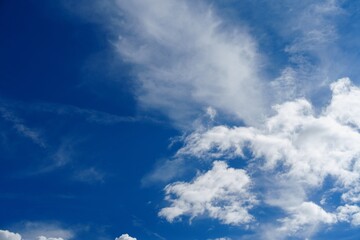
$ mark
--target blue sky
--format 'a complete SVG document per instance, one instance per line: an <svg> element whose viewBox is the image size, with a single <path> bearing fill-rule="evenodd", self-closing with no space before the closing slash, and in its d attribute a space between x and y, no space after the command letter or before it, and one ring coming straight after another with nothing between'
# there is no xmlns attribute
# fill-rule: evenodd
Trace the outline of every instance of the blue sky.
<svg viewBox="0 0 360 240"><path fill-rule="evenodd" d="M294 1L243 0L239 1L191 0L138 0L130 1L116 0L70 1L5 0L0 2L0 132L0 240L76 240L83 239L106 240L193 240L360 239L360 88L358 63L360 59L359 2L350 0Z"/></svg>

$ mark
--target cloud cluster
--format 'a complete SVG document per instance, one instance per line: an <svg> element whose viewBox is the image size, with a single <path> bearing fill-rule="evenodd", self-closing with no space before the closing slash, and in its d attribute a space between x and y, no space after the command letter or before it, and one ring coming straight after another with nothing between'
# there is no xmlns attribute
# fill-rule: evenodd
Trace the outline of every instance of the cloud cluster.
<svg viewBox="0 0 360 240"><path fill-rule="evenodd" d="M203 215L206 215L212 218L217 219L226 224L230 224L237 225L251 222L254 218L248 211L257 201L254 195L249 192L251 185L251 180L245 171L240 169L229 168L225 162L219 161L215 161L211 170L198 176L191 183L181 182L176 182L165 187L166 195L166 199L171 203L170 207L163 208L158 215L164 217L170 222L182 215L187 215L192 218Z"/></svg>
<svg viewBox="0 0 360 240"><path fill-rule="evenodd" d="M191 134L186 138L184 147L179 150L177 155L182 157L193 156L203 159L235 159L248 162L247 169L255 175L252 180L258 188L266 189L261 193L261 199L266 205L283 209L287 215L277 220L280 224L275 229L282 237L301 233L308 236L316 231L316 226L323 224L332 224L342 220L357 225L360 214L357 205L360 201L360 151L358 143L360 142L360 88L354 86L348 78L343 78L331 84L332 98L329 104L320 113L316 113L309 102L303 98L281 104L274 107L275 114L270 117L259 127L228 127L224 125L217 126L204 131L198 131ZM177 183L167 186L166 190L168 195L173 193L176 197L172 200L172 214L166 214L169 220L182 214L195 216L200 212L206 210L206 206L212 206L204 193L214 190L213 181L219 186L228 182L229 174L225 171L217 172L216 176L211 176L214 170L204 175L214 179L204 181L200 186L197 180L191 183ZM331 199L338 192L342 199L337 203L337 208L333 209L325 203ZM246 222L249 217L238 214L238 223ZM243 188L232 191L232 197L243 193ZM242 186L243 181L236 179L233 185ZM227 222L216 215L213 217ZM199 194L191 195L196 190ZM324 188L325 184L331 188ZM224 210L231 214L231 210ZM232 169L236 172L241 170Z"/></svg>
<svg viewBox="0 0 360 240"><path fill-rule="evenodd" d="M190 182L176 182L165 187L165 194L170 206L161 209L159 215L170 221L185 215L191 218L205 215L227 224L246 224L255 219L249 212L258 203L282 210L283 215L265 229L262 239L273 239L274 234L280 239L295 235L306 238L317 232L318 227L344 221L359 226L360 176L360 150L358 146L360 138L360 90L347 79L341 79L331 85L332 100L320 112L303 96L313 96L332 79L341 73L342 64L338 64L338 55L336 43L338 36L334 19L342 13L340 1L330 0L315 2L309 0L277 3L264 1L270 12L275 12L276 20L272 22L272 35L278 35L277 43L286 54L279 54L286 59L282 66L272 66L281 73L271 82L262 76L262 59L258 52L257 39L241 24L235 29L226 24L216 13L213 8L207 7L196 1L136 0L132 1L117 1L116 15L119 37L114 44L122 59L133 65L136 81L135 94L141 106L145 109L157 110L169 117L180 128L187 126L206 108L211 121L217 116L232 115L245 122L245 126L232 127L221 125L207 129L196 130L185 138L185 145L177 153L174 160L166 162L144 179L166 182L177 175L163 172L172 172L185 162L181 159L197 157L202 160L214 161L212 169L199 174ZM246 170L231 168L224 160L236 159L247 164ZM268 106L272 105L267 95L275 95L275 101L280 104L273 107L273 114L269 115ZM336 202L335 207L327 202ZM338 193L341 200L335 200Z"/></svg>

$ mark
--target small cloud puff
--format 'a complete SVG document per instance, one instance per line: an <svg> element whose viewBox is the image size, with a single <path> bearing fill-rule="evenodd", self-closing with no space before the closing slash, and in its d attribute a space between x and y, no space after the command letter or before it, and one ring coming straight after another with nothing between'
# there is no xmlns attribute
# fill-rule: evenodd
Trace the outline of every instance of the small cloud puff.
<svg viewBox="0 0 360 240"><path fill-rule="evenodd" d="M208 239L209 240L233 240L231 238L225 237L220 237L222 238Z"/></svg>
<svg viewBox="0 0 360 240"><path fill-rule="evenodd" d="M132 237L127 234L123 234L119 237L114 239L117 240L137 240L137 239Z"/></svg>

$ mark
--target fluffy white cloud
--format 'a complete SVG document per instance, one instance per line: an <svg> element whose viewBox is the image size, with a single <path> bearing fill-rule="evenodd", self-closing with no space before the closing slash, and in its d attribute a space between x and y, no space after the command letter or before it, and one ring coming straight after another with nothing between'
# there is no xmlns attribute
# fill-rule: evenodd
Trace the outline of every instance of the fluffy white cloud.
<svg viewBox="0 0 360 240"><path fill-rule="evenodd" d="M339 122L343 124L349 125L358 129L360 128L360 89L352 84L349 78L344 78L330 85L333 93L332 100L330 106L326 109L326 114L337 120Z"/></svg>
<svg viewBox="0 0 360 240"><path fill-rule="evenodd" d="M317 228L317 225L322 224L332 224L337 222L337 218L336 214L329 213L316 204L312 202L304 202L298 206L286 209L290 216L280 220L282 226L276 230L281 232L285 235L291 236L299 233L305 237L311 235L313 230L314 232Z"/></svg>
<svg viewBox="0 0 360 240"><path fill-rule="evenodd" d="M226 163L221 161L215 161L211 170L198 176L191 183L181 182L177 182L169 185L165 188L166 194L166 199L171 203L170 207L163 208L159 213L160 216L164 217L171 222L176 218L183 215L187 215L193 218L202 215L206 215L212 218L217 219L226 224L232 224L234 225L248 223L252 221L253 217L248 211L257 201L254 195L249 192L251 186L251 182L250 178L244 170L240 169L229 168Z"/></svg>
<svg viewBox="0 0 360 240"><path fill-rule="evenodd" d="M247 32L245 27L239 26L237 28L225 27L223 22L210 7L201 5L199 1L184 1L166 0L144 1L134 0L136 1L117 1L119 7L125 20L123 27L127 29L116 44L119 52L123 58L137 66L136 71L139 88L137 92L138 99L144 108L154 108L166 114L180 125L190 122L205 108L209 106L243 119L248 123L258 122L258 116L263 113L263 109L265 92L263 92L258 70L260 62L255 41ZM251 103L252 108L248 108Z"/></svg>
<svg viewBox="0 0 360 240"><path fill-rule="evenodd" d="M360 224L360 207L356 205L350 205L346 204L346 205L338 207L337 212L339 221L349 222L353 225L355 226L359 226Z"/></svg>
<svg viewBox="0 0 360 240"><path fill-rule="evenodd" d="M276 114L268 119L262 128L242 127L231 128L224 126L218 126L204 132L196 132L187 137L185 147L179 150L178 155L193 155L201 158L212 157L216 158L221 157L244 157L243 148L249 148L256 159L263 159L262 170L270 170L283 166L284 177L293 179L309 186L321 186L326 176L332 176L336 178L338 184L349 188L359 180L358 163L360 152L357 144L360 140L360 135L358 131L360 121L357 119L360 115L356 105L352 105L352 111L347 107L334 107L343 104L359 92L359 88L354 87L338 90L346 81L349 85L348 79L342 79L332 85L334 93L333 100L323 113L316 115L308 101L301 99L275 106Z"/></svg>
<svg viewBox="0 0 360 240"><path fill-rule="evenodd" d="M137 239L132 237L127 234L123 234L119 237L114 239L117 240L137 240Z"/></svg>
<svg viewBox="0 0 360 240"><path fill-rule="evenodd" d="M336 213L328 213L312 201L312 192L319 194L325 199L330 193L322 189L325 181L332 187L331 193L340 192L343 201L356 206L349 210L349 206L337 209L341 221L348 221L357 226L359 218L356 203L360 202L360 150L359 146L360 138L360 89L352 84L348 78L339 80L331 85L333 94L330 104L317 114L306 99L290 101L274 107L275 114L267 119L261 127L229 127L220 125L207 130L192 133L185 140L185 146L178 151L177 156L182 157L189 155L203 159L238 158L244 161L252 159L248 165L249 171L262 173L260 178L252 180L259 187L263 186L262 198L265 203L271 206L282 208L289 216L281 219L281 226L276 227L276 231L285 234L301 231L308 234L306 238L316 231L316 227L321 223L332 224L337 222ZM187 191L181 189L188 185L184 183L175 184L180 190L167 189L167 193L174 193L178 198L171 201L180 201L180 206L187 206L182 193ZM174 217L187 211L187 208L173 208ZM211 183L205 183L202 187L206 189L212 189Z"/></svg>
<svg viewBox="0 0 360 240"><path fill-rule="evenodd" d="M0 240L21 240L21 236L20 234L11 232L7 230L0 230Z"/></svg>

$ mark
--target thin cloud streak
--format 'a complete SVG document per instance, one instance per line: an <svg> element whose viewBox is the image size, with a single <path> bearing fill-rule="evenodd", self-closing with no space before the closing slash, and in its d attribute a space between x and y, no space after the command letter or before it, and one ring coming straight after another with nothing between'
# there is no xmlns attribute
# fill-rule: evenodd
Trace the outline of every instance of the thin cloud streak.
<svg viewBox="0 0 360 240"><path fill-rule="evenodd" d="M0 106L0 115L3 119L12 124L14 129L21 135L28 138L34 143L39 146L43 148L46 148L46 143L38 130L33 129L26 126L23 120L15 115L12 111L3 106Z"/></svg>

